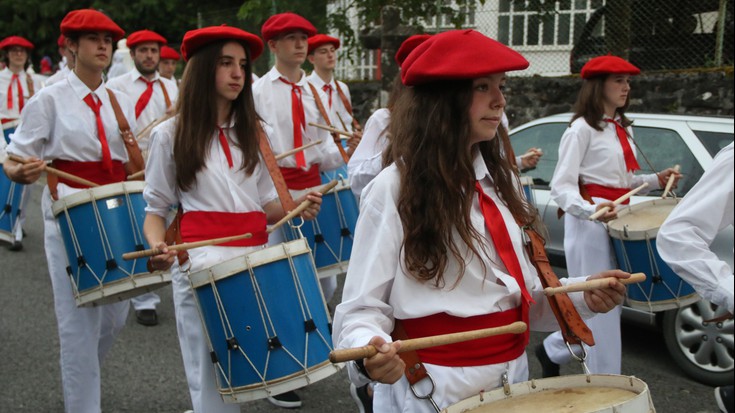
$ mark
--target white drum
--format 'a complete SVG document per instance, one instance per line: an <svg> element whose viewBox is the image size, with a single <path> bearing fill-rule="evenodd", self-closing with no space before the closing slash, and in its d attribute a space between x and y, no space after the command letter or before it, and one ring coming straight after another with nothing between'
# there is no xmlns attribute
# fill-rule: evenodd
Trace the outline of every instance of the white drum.
<svg viewBox="0 0 735 413"><path fill-rule="evenodd" d="M655 409L646 383L636 377L616 375L571 375L523 382L510 385L507 390L501 387L464 400L444 409L441 413L522 413L537 412L574 413L655 413Z"/></svg>

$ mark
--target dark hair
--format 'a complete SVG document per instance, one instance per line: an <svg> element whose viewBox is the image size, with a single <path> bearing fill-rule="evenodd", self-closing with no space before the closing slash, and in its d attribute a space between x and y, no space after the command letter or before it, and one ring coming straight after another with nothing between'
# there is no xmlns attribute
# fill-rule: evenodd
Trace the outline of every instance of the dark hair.
<svg viewBox="0 0 735 413"><path fill-rule="evenodd" d="M583 117L588 125L598 131L602 131L601 121L604 115L604 85L606 81L611 75L602 75L587 79L584 79L576 101L574 107L574 114L570 123L574 122L577 118ZM616 108L616 112L621 118L621 123L623 127L628 127L633 123L624 115L629 105L630 98L629 94L623 107Z"/></svg>
<svg viewBox="0 0 735 413"><path fill-rule="evenodd" d="M4 64L8 67L10 63L9 62L9 48L2 50L2 53L0 54L0 58ZM27 54L27 58L23 68L24 71L28 69L28 68L31 64L31 50L26 48L23 49L25 49Z"/></svg>
<svg viewBox="0 0 735 413"><path fill-rule="evenodd" d="M178 117L174 137L174 157L177 187L182 191L189 190L196 182L196 174L203 168L208 151L218 126L215 81L217 66L225 44L235 40L222 40L205 45L189 58L182 79L176 110ZM240 168L248 174L252 173L259 161L258 141L260 134L260 119L255 110L251 86L251 65L250 52L246 43L238 42L244 48L247 60L243 90L232 103L230 117L234 118L234 128L237 145L243 153L243 161Z"/></svg>
<svg viewBox="0 0 735 413"><path fill-rule="evenodd" d="M451 80L405 88L391 113L390 131L391 135L390 156L395 162L400 176L398 210L404 231L403 248L405 268L416 279L426 281L432 280L436 286L444 286L444 273L450 252L460 265L459 278L464 271L465 260L453 236L454 231L477 257L481 254L474 242L488 243L472 225L470 213L474 198L476 177L470 145L471 128L469 110L472 100L472 80ZM522 224L529 224L536 218L533 209L521 196L516 186L516 176L510 159L502 153L500 140L497 136L489 142L480 142L479 147L498 193Z"/></svg>

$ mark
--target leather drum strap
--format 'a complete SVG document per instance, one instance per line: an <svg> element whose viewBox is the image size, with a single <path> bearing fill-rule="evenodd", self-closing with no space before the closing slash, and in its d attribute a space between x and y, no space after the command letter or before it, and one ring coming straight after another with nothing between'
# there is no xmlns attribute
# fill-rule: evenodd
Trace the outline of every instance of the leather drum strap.
<svg viewBox="0 0 735 413"><path fill-rule="evenodd" d="M130 175L145 169L145 163L141 151L128 123L114 94L110 89L107 89L111 104L113 108L121 136L123 139L129 160L125 165L126 173Z"/></svg>
<svg viewBox="0 0 735 413"><path fill-rule="evenodd" d="M158 81L162 89L163 94L166 106L167 109L171 107L171 101L169 95L165 86L162 80L160 78Z"/></svg>
<svg viewBox="0 0 735 413"><path fill-rule="evenodd" d="M26 74L26 81L29 94L29 98L33 96L34 94L34 85L32 77L30 75Z"/></svg>
<svg viewBox="0 0 735 413"><path fill-rule="evenodd" d="M260 152L262 157L271 177L284 210L288 212L294 210L297 206L292 197L282 173L273 153L268 139L264 131L259 126L258 131L258 136Z"/></svg>
<svg viewBox="0 0 735 413"><path fill-rule="evenodd" d="M353 109L350 103L345 94L340 86L338 81L335 80L336 89L339 97L345 108L352 118L352 123L353 131L361 131L361 127L355 118L353 113Z"/></svg>
<svg viewBox="0 0 735 413"><path fill-rule="evenodd" d="M174 219L170 224L167 229L165 235L164 240L167 245L182 244L183 242L181 236L180 229L180 225L181 219L183 215L183 206L179 204L176 215ZM189 258L187 250L182 250L177 253L177 258L180 266L186 263Z"/></svg>
<svg viewBox="0 0 735 413"><path fill-rule="evenodd" d="M332 127L332 124L320 98L317 90L314 85L309 82L307 82L312 92L315 101L319 111L324 120L328 124L326 125ZM341 143L339 136L336 133L332 133L333 140L337 146L344 161L346 164L349 160L349 157Z"/></svg>
<svg viewBox="0 0 735 413"><path fill-rule="evenodd" d="M420 359L416 350L403 352L398 354L405 364L405 375L410 385L413 385L419 381L427 377L428 373ZM394 329L391 335L393 341L410 339L409 338L406 333L401 320L395 318Z"/></svg>

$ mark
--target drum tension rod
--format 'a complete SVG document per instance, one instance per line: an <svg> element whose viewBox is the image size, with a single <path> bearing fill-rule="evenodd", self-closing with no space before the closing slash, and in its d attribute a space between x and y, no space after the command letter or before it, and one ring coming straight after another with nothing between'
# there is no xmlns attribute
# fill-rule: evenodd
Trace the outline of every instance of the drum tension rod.
<svg viewBox="0 0 735 413"><path fill-rule="evenodd" d="M141 251L146 249L143 244L137 244L135 247L135 251Z"/></svg>
<svg viewBox="0 0 735 413"><path fill-rule="evenodd" d="M211 351L210 354L211 362L214 364L218 364L218 358L215 351Z"/></svg>
<svg viewBox="0 0 735 413"><path fill-rule="evenodd" d="M86 265L86 261L83 255L81 255L77 257L77 267L83 267Z"/></svg>
<svg viewBox="0 0 735 413"><path fill-rule="evenodd" d="M71 266L67 266L66 269L67 274L71 277L73 275Z"/></svg>

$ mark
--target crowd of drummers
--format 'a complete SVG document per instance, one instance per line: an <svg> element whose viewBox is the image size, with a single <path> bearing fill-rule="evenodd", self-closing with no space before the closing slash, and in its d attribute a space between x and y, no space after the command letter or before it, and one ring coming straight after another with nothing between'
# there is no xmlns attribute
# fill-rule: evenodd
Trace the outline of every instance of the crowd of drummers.
<svg viewBox="0 0 735 413"><path fill-rule="evenodd" d="M43 177L42 210L45 248L58 328L64 408L67 413L101 413L101 366L133 306L139 324L157 325L158 288L172 288L177 330L193 413L248 412L248 401L264 398L282 408L300 408L298 389L346 369L351 383L349 391L361 412L447 412L479 394L529 381L529 330L552 332L535 351L546 377L559 376L559 366L582 357L587 375L621 375L620 307L633 274L619 270L606 227L632 194L674 188L684 172L674 167L642 175L627 110L632 80L641 70L623 58L608 55L590 59L582 69L574 115L561 141L550 193L564 214L567 278L557 279L546 259L538 213L524 193L518 171L535 167L544 152L534 147L516 157L509 142L504 91L507 74L530 66L521 54L475 30L455 30L406 38L394 57L400 68L388 102L363 124L354 115L348 85L333 78L340 39L321 33L306 18L291 12L269 16L257 33L225 25L186 31L177 53L160 34L146 29L127 33L109 16L90 8L70 11L60 23L59 51L64 57L59 71L49 78L28 71L33 42L14 33L0 42L5 67L0 73L0 112L5 138L0 143L2 213L0 235L11 251L22 253L25 217L31 185ZM733 312L733 273L707 248L718 231L733 223L733 143L718 153L713 166L669 216L659 232L659 251L670 266L704 298ZM258 77L251 69L266 47L274 58L273 68ZM720 409L733 412L731 385L715 390ZM340 305L327 307L337 288L337 276L346 274ZM129 67L110 68L116 43ZM308 75L302 68L307 59L314 70ZM183 59L181 80L173 75Z"/></svg>

